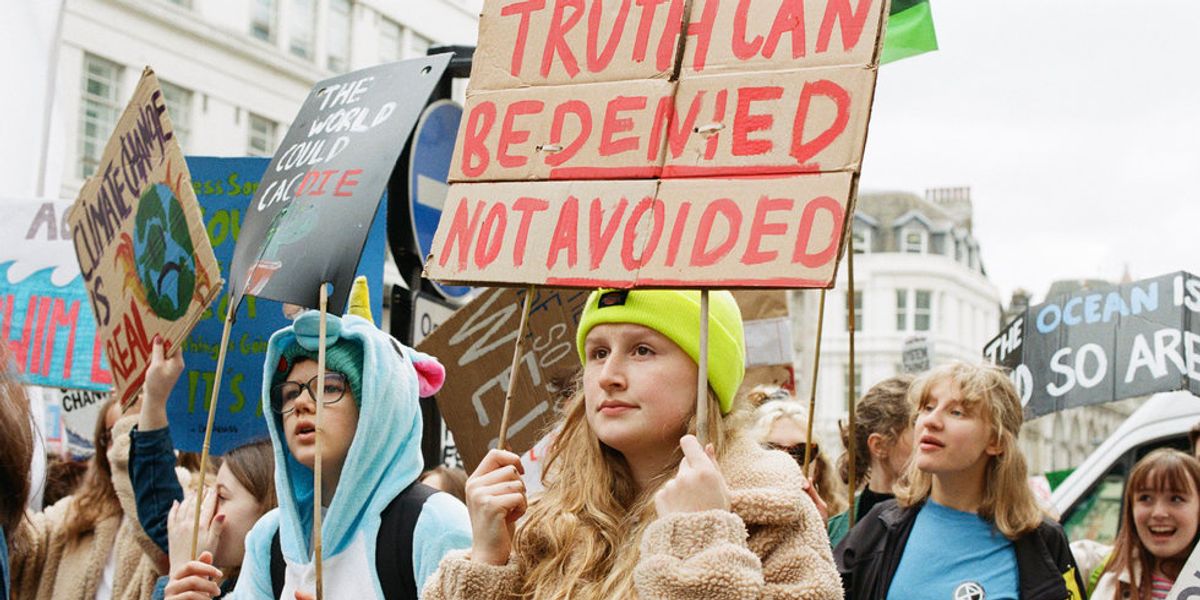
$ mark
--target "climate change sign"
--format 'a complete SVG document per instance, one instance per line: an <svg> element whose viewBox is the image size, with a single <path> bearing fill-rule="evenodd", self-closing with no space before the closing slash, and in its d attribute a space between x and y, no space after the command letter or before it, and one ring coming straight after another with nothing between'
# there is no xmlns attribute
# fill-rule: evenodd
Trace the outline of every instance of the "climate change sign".
<svg viewBox="0 0 1200 600"><path fill-rule="evenodd" d="M1010 368L1029 418L1065 409L1167 391L1188 390L1200 396L1200 279L1191 273L1179 272L1117 286L1110 290L1081 292L1030 307L984 347L984 355L993 362Z"/></svg>

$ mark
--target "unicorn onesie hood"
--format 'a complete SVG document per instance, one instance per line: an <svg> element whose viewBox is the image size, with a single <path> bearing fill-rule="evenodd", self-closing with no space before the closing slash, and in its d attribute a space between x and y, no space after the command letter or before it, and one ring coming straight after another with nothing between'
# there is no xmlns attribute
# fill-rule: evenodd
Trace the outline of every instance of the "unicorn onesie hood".
<svg viewBox="0 0 1200 600"><path fill-rule="evenodd" d="M418 479L423 467L421 444L423 426L418 398L436 393L444 379L444 368L434 359L403 345L360 316L326 316L327 369L345 374L359 406L358 424L334 493L322 500L326 507L322 518L324 590L327 598L383 598L383 590L376 567L376 552L399 551L394 548L376 548L382 513L397 495ZM285 566L282 598L293 598L295 589L311 591L315 588L315 564L312 559L313 471L298 462L290 452L283 431L283 417L270 408L271 386L283 380L296 361L317 357L320 313L309 310L270 338L264 366L263 408L275 453L275 483L280 505L262 517L247 536L245 557L233 598L266 598L274 596L271 577L271 548L277 531ZM446 552L470 547L470 527L466 507L445 492L430 496L421 507L411 538L413 576L418 592Z"/></svg>

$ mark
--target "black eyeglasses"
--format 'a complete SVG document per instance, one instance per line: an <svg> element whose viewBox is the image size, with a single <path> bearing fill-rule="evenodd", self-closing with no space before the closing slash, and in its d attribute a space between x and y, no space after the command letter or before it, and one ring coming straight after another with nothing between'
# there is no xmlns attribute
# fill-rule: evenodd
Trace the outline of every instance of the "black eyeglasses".
<svg viewBox="0 0 1200 600"><path fill-rule="evenodd" d="M790 446L784 446L772 443L763 444L769 449L778 450L788 453L798 463L803 464L806 450L810 445L806 442L801 442ZM813 443L811 446L811 459L815 459L819 453L819 444Z"/></svg>
<svg viewBox="0 0 1200 600"><path fill-rule="evenodd" d="M314 399L318 397L315 388L317 378L315 376L303 384L292 381L286 381L274 386L271 391L271 407L274 412L283 415L287 415L295 410L295 404L303 390L307 390L310 397ZM325 377L323 394L321 396L323 404L327 406L334 404L343 398L348 387L348 381L344 374L333 372L327 372Z"/></svg>

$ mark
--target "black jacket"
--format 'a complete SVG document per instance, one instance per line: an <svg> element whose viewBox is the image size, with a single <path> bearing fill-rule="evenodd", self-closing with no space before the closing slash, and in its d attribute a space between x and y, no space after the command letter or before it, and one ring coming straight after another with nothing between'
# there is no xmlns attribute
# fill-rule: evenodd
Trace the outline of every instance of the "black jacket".
<svg viewBox="0 0 1200 600"><path fill-rule="evenodd" d="M886 596L922 504L907 508L900 507L894 499L875 506L849 533L834 551L847 600L883 600ZM1013 542L1018 569L1020 599L1025 600L1083 600L1085 586L1069 548L1068 542L1059 524L1045 519L1037 529Z"/></svg>

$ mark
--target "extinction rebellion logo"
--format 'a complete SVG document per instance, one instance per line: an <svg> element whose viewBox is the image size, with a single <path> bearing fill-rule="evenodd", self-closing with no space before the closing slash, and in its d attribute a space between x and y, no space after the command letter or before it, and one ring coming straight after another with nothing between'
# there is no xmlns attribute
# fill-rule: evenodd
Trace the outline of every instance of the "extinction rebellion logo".
<svg viewBox="0 0 1200 600"><path fill-rule="evenodd" d="M985 600L986 596L983 588L979 583L967 581L961 584L954 590L953 600Z"/></svg>

